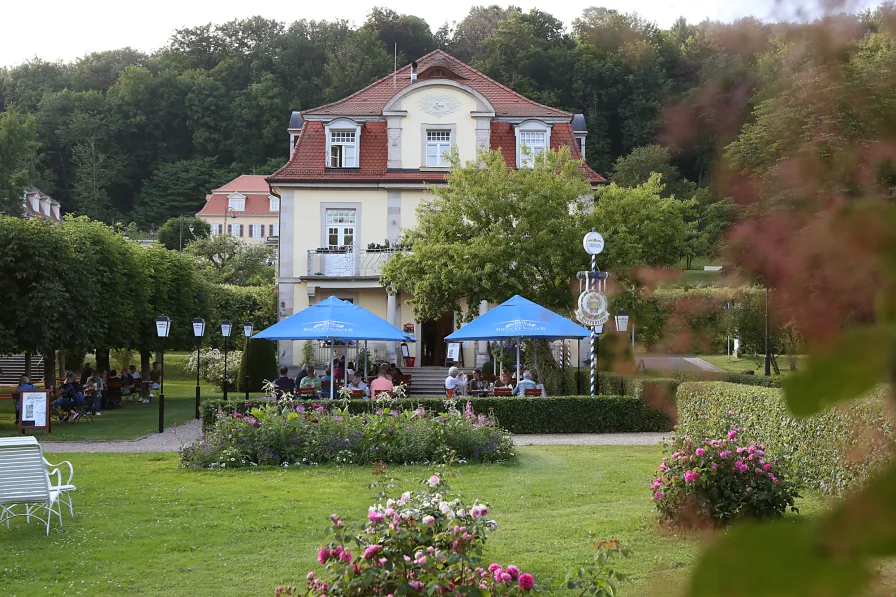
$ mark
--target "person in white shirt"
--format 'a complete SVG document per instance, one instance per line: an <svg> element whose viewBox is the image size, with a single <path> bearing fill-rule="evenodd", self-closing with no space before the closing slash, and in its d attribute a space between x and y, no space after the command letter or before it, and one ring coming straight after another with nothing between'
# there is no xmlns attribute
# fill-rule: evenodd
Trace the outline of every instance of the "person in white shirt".
<svg viewBox="0 0 896 597"><path fill-rule="evenodd" d="M467 378L465 374L460 373L458 367L452 366L449 370L449 374L445 381L446 394L449 398L454 397L457 387L465 387L467 384Z"/></svg>
<svg viewBox="0 0 896 597"><path fill-rule="evenodd" d="M368 399L370 395L370 392L368 387L359 373L356 372L351 375L351 381L349 385L349 390L360 391L364 391L364 399Z"/></svg>
<svg viewBox="0 0 896 597"><path fill-rule="evenodd" d="M527 370L522 374L522 379L513 390L513 395L518 396L523 396L526 389L537 389L537 384L532 379L532 373Z"/></svg>
<svg viewBox="0 0 896 597"><path fill-rule="evenodd" d="M130 374L133 380L134 384L134 390L141 396L139 401L142 403L149 403L149 400L145 397L144 393L144 389L141 378L141 375L136 366L137 365L130 365Z"/></svg>

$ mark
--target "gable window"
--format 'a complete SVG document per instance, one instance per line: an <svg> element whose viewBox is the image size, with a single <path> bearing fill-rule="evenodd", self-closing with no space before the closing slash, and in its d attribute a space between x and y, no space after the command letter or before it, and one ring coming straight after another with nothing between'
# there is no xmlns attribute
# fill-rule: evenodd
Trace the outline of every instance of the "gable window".
<svg viewBox="0 0 896 597"><path fill-rule="evenodd" d="M350 168L357 167L357 137L355 131L330 131L329 168Z"/></svg>
<svg viewBox="0 0 896 597"><path fill-rule="evenodd" d="M271 196L273 197L269 197L269 211L274 212L279 212L280 202L279 198Z"/></svg>
<svg viewBox="0 0 896 597"><path fill-rule="evenodd" d="M518 141L520 160L520 167L526 167L530 168L534 167L537 156L544 152L546 145L546 133L542 131L521 131L518 137Z"/></svg>
<svg viewBox="0 0 896 597"><path fill-rule="evenodd" d="M251 224L249 227L249 234L250 238L262 238L264 234L264 224Z"/></svg>
<svg viewBox="0 0 896 597"><path fill-rule="evenodd" d="M445 72L443 69L439 68L434 68L431 74L431 77L436 78L445 78L446 76Z"/></svg>
<svg viewBox="0 0 896 597"><path fill-rule="evenodd" d="M34 197L32 200L32 208L34 212L39 213L40 211L40 202L38 197Z"/></svg>
<svg viewBox="0 0 896 597"><path fill-rule="evenodd" d="M50 204L48 201L44 201L43 204L43 212L45 216L50 216Z"/></svg>
<svg viewBox="0 0 896 597"><path fill-rule="evenodd" d="M449 157L451 146L451 130L426 130L426 161L425 163L427 167L449 167Z"/></svg>
<svg viewBox="0 0 896 597"><path fill-rule="evenodd" d="M232 196L228 198L228 210L239 211L245 211L245 197L241 196Z"/></svg>

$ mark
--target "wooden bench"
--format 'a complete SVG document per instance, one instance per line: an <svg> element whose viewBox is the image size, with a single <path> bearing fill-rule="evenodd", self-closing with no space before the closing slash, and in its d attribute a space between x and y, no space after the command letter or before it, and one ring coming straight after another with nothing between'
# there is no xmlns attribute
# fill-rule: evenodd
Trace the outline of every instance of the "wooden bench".
<svg viewBox="0 0 896 597"><path fill-rule="evenodd" d="M64 462L57 465L50 464L43 456L41 447L35 437L26 437L0 438L0 525L5 521L9 529L11 518L24 516L29 522L32 516L45 524L48 536L53 515L57 516L62 526L61 504L67 504L73 515L70 493L76 489L72 483L73 469L70 463ZM62 465L68 465L69 475L66 483L62 482Z"/></svg>
<svg viewBox="0 0 896 597"><path fill-rule="evenodd" d="M505 387L498 388L494 388L492 395L495 396L512 396L512 392L511 388Z"/></svg>

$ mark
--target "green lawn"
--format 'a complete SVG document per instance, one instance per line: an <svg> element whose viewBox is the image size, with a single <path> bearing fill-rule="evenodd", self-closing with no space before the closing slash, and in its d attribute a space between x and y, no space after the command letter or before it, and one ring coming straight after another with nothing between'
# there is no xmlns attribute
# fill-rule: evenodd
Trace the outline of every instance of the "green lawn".
<svg viewBox="0 0 896 597"><path fill-rule="evenodd" d="M0 596L57 595L225 596L271 595L276 584L299 583L316 564L316 552L331 513L339 513L350 520L364 519L373 494L367 487L373 479L370 468L325 466L301 469L253 469L221 473L178 469L174 454L52 454L51 460L70 458L76 469L75 519L66 514L63 532L54 527L48 539L39 525L15 520L10 531L0 526L4 557L0 568ZM517 462L507 465L463 465L451 483L468 501L477 498L491 502L499 528L488 544L487 557L505 564L513 562L534 573L540 583L551 584L569 565L588 557L593 540L617 538L635 554L621 566L633 576L622 587L622 596L675 596L706 537L688 533L659 532L652 512L647 483L662 455L657 447L606 446L586 447L520 447ZM401 479L400 488L412 488L430 472L424 467L395 467L390 471ZM819 510L821 500L800 500L805 514Z"/></svg>
<svg viewBox="0 0 896 597"><path fill-rule="evenodd" d="M734 373L742 373L747 370L753 370L756 375L764 375L764 355L746 356L737 360L732 354L730 361L727 355L722 355L700 355L700 358L726 371ZM789 363L785 357L777 357L777 361L782 376L787 376L793 373L789 367ZM805 362L805 357L799 357L798 368L802 366ZM771 372L774 377L774 369Z"/></svg>
<svg viewBox="0 0 896 597"><path fill-rule="evenodd" d="M158 431L158 403L154 400L147 404L125 403L121 409L104 411L101 417L94 417L93 423L84 421L71 424L55 425L49 438L55 441L98 439L108 440L135 439ZM165 381L165 427L181 424L195 417L195 381ZM14 422L14 407L11 401L0 402L0 437L18 434ZM202 397L220 397L221 393L206 384L202 389ZM43 431L38 431L37 435L43 438Z"/></svg>

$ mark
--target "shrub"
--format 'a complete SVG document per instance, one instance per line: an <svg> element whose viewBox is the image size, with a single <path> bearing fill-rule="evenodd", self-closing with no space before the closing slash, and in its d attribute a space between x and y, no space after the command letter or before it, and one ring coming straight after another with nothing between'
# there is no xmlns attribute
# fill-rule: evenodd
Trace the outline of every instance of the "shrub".
<svg viewBox="0 0 896 597"><path fill-rule="evenodd" d="M540 433L606 433L668 431L672 429L675 412L674 399L669 397L669 383L644 383L638 390L639 396L604 396L593 398L587 396L515 398L499 397L469 398L474 414L483 414L495 418L504 429L513 433L527 434ZM209 432L214 426L218 412L248 414L258 405L268 402L264 400L247 402L235 399L227 402L217 398L202 400L201 415L204 429ZM413 410L420 406L429 410L446 410L445 399L432 397L411 398L391 402L391 408L404 411ZM352 400L346 403L347 412L358 414L370 412L376 408L370 401ZM301 405L308 410L315 401L298 401L295 406Z"/></svg>
<svg viewBox="0 0 896 597"><path fill-rule="evenodd" d="M253 407L250 414L219 412L214 429L202 440L182 449L181 464L192 468L230 468L257 465L286 465L335 463L356 464L379 461L404 463L447 462L459 459L481 462L504 461L514 456L512 441L492 419L483 414L475 415L472 410L438 413L420 407L405 411L381 409L365 414L351 414L348 408L330 410L316 404L311 409L289 400Z"/></svg>
<svg viewBox="0 0 896 597"><path fill-rule="evenodd" d="M346 525L337 514L331 515L328 543L320 548L317 558L326 571L319 576L309 571L304 591L291 587L277 587L276 595L381 595L481 594L498 595L527 595L534 589L534 577L513 565L504 567L496 563L484 567L482 551L490 533L497 529L497 523L486 518L490 507L477 501L468 506L458 497L449 495L449 488L438 474L423 483L423 490L405 492L401 497L370 506L367 523Z"/></svg>
<svg viewBox="0 0 896 597"><path fill-rule="evenodd" d="M741 437L746 442L764 442L806 487L837 495L863 484L887 463L896 440L893 415L887 409L886 398L882 390L869 397L835 409L830 409L808 418L797 419L789 415L781 389L752 387L728 383L682 383L677 394L679 431L698 438L721 436L732 423L742 428Z"/></svg>
<svg viewBox="0 0 896 597"><path fill-rule="evenodd" d="M198 365L202 379L214 384L219 389L223 389L224 381L224 352L217 349L210 349L201 350ZM228 389L232 390L235 386L235 380L238 374L238 369L242 356L242 351L227 350L227 366ZM196 352L190 354L188 367L191 373L195 375L197 367Z"/></svg>
<svg viewBox="0 0 896 597"><path fill-rule="evenodd" d="M737 373L706 371L673 370L671 371L650 369L642 372L645 377L662 377L675 379L679 382L719 381L754 386L778 388L782 386L782 378L778 376L748 375Z"/></svg>
<svg viewBox="0 0 896 597"><path fill-rule="evenodd" d="M263 390L264 382L274 380L278 375L277 348L275 343L265 339L249 339L247 345L247 349L242 354L239 363L239 370L237 383L241 392L246 392L246 378L249 378L249 392L259 392Z"/></svg>
<svg viewBox="0 0 896 597"><path fill-rule="evenodd" d="M740 518L765 519L779 519L788 508L795 512L794 499L799 496L794 486L786 480L777 462L766 458L764 444L738 445L738 428L731 428L722 439L696 439L689 435L679 435L673 439L671 456L664 457L657 477L651 486L654 502L662 521L688 525L724 524Z"/></svg>

